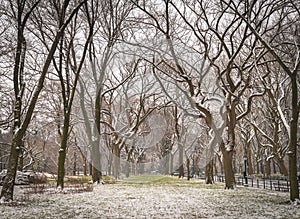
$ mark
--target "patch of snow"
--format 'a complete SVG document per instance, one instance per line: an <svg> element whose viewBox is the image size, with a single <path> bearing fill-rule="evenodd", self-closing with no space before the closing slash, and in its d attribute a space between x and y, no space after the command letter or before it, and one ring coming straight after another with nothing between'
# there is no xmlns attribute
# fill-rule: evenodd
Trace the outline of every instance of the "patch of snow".
<svg viewBox="0 0 300 219"><path fill-rule="evenodd" d="M214 188L202 187L200 183L193 186L186 186L158 185L154 186L148 185L135 185L107 184L104 186L95 186L93 192L64 194L65 193L45 194L34 194L29 197L30 200L28 205L18 206L18 209L4 205L0 205L0 218L215 218L300 218L300 205L282 204L289 199L289 194L279 192L240 187L236 190L225 190L219 187ZM17 194L15 200L21 199L23 195Z"/></svg>
<svg viewBox="0 0 300 219"><path fill-rule="evenodd" d="M300 200L298 199L297 199L292 203L296 206L297 205L300 205Z"/></svg>
<svg viewBox="0 0 300 219"><path fill-rule="evenodd" d="M14 130L15 136L19 131L20 133L20 129L22 128L18 127Z"/></svg>
<svg viewBox="0 0 300 219"><path fill-rule="evenodd" d="M226 146L226 151L228 152L232 151L232 148L230 146Z"/></svg>
<svg viewBox="0 0 300 219"><path fill-rule="evenodd" d="M274 155L271 155L265 159L268 161L274 157Z"/></svg>
<svg viewBox="0 0 300 219"><path fill-rule="evenodd" d="M6 135L4 134L9 134L11 132L9 131L11 130L7 129L0 128L0 133Z"/></svg>
<svg viewBox="0 0 300 219"><path fill-rule="evenodd" d="M6 203L5 202L5 198L3 196L0 200L0 204Z"/></svg>

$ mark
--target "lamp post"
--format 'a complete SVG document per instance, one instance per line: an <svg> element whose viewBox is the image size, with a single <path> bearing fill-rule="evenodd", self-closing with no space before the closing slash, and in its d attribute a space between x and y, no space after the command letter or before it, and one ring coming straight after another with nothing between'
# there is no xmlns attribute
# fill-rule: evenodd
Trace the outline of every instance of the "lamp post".
<svg viewBox="0 0 300 219"><path fill-rule="evenodd" d="M247 186L248 185L247 172L247 156L245 153L244 158L244 173L245 185Z"/></svg>

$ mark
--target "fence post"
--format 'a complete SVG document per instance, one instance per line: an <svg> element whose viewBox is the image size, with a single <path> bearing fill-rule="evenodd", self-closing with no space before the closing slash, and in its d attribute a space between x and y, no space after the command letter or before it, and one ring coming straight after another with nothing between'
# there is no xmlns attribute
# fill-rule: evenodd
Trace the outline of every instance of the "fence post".
<svg viewBox="0 0 300 219"><path fill-rule="evenodd" d="M265 178L263 178L263 182L264 190L266 188L265 185Z"/></svg>
<svg viewBox="0 0 300 219"><path fill-rule="evenodd" d="M272 180L270 180L270 188L272 191Z"/></svg>
<svg viewBox="0 0 300 219"><path fill-rule="evenodd" d="M257 179L257 188L259 188L259 179Z"/></svg>

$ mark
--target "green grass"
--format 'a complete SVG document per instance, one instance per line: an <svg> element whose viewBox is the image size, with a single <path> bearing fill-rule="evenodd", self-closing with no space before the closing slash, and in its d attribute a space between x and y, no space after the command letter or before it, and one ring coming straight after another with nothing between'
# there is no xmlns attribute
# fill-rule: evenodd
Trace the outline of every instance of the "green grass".
<svg viewBox="0 0 300 219"><path fill-rule="evenodd" d="M91 181L91 176L66 176L64 180L65 185L79 184L83 184L88 183ZM56 185L57 181L57 179L53 178L48 178L47 181L47 183L53 186Z"/></svg>
<svg viewBox="0 0 300 219"><path fill-rule="evenodd" d="M56 185L57 182L56 179L52 178L47 178L47 184L52 185L52 186Z"/></svg>
<svg viewBox="0 0 300 219"><path fill-rule="evenodd" d="M139 176L132 176L123 180L116 182L120 184L142 186L140 185L148 186L146 185L153 186L170 186L191 187L198 187L210 189L218 189L223 188L223 185L221 184L206 185L203 180L193 179L192 178L189 182L187 179L180 179L177 177L168 176L160 175L143 175Z"/></svg>
<svg viewBox="0 0 300 219"><path fill-rule="evenodd" d="M105 176L107 175L103 176L102 175L102 180L103 180L105 184L115 184L116 182L115 178L111 176Z"/></svg>
<svg viewBox="0 0 300 219"><path fill-rule="evenodd" d="M180 180L177 176L153 175L141 175L139 176L132 176L128 178L121 180L115 180L114 177L108 176L103 176L102 178L105 184L117 184L124 185L139 186L137 187L144 186L163 186L184 187L194 187L198 188L217 189L224 188L223 183L207 184L202 180L196 179L192 179L188 181L186 178ZM85 184L91 182L91 176L67 176L65 179L65 184L66 186L74 184ZM55 186L56 184L56 179L48 179L48 184Z"/></svg>
<svg viewBox="0 0 300 219"><path fill-rule="evenodd" d="M66 176L65 179L65 184L81 184L88 183L92 180L91 177L92 176Z"/></svg>

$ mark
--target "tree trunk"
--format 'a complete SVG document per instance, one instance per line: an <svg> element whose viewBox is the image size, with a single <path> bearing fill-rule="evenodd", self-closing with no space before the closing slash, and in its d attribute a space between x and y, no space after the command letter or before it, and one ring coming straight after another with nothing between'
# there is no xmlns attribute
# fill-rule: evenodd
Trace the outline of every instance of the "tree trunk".
<svg viewBox="0 0 300 219"><path fill-rule="evenodd" d="M131 150L129 150L127 154L127 157L125 165L125 176L128 178L130 175L130 165L131 161L130 163L131 157Z"/></svg>
<svg viewBox="0 0 300 219"><path fill-rule="evenodd" d="M13 200L14 184L16 176L18 165L19 156L23 142L23 138L25 133L25 129L20 129L21 121L21 108L22 104L21 95L17 95L16 97L16 101L14 109L14 117L13 132L13 136L8 163L7 172L3 182L3 185L1 193L1 201L3 201L7 202L11 200Z"/></svg>
<svg viewBox="0 0 300 219"><path fill-rule="evenodd" d="M292 118L290 124L290 131L289 152L288 151L289 158L289 166L290 188L290 201L294 201L299 198L299 187L297 179L297 133L298 129L299 109L300 107L298 102L298 98L297 71L291 75L292 93Z"/></svg>
<svg viewBox="0 0 300 219"><path fill-rule="evenodd" d="M271 173L271 159L266 159L265 164L265 173L267 177L270 177Z"/></svg>
<svg viewBox="0 0 300 219"><path fill-rule="evenodd" d="M68 141L69 131L70 113L65 108L64 117L64 121L63 132L61 136L61 143L59 151L58 161L58 165L57 187L59 189L63 189L64 187L65 168L65 162L66 158Z"/></svg>
<svg viewBox="0 0 300 219"><path fill-rule="evenodd" d="M74 151L73 158L73 175L75 176L78 171L77 170L77 156L76 151Z"/></svg>
<svg viewBox="0 0 300 219"><path fill-rule="evenodd" d="M89 164L89 175L92 176L93 172L93 166L91 161Z"/></svg>
<svg viewBox="0 0 300 219"><path fill-rule="evenodd" d="M161 166L162 174L167 175L169 172L169 164L170 160L169 162L170 157L170 153L167 154L163 157L162 158L160 161L161 161Z"/></svg>
<svg viewBox="0 0 300 219"><path fill-rule="evenodd" d="M213 176L213 166L214 164L213 159L207 163L206 167L205 176L205 180L206 184L213 184L214 181Z"/></svg>
<svg viewBox="0 0 300 219"><path fill-rule="evenodd" d="M24 76L22 75L24 68L24 63L21 63L25 60L26 46L26 42L23 34L23 30L24 26L21 25L22 21L18 19L17 25L18 25L17 41L17 45L15 57L15 62L13 74L14 87L15 97L14 114L13 133L13 137L11 145L6 176L3 182L3 185L1 193L1 201L8 201L13 200L14 183L18 166L18 162L19 156L21 149L22 143L22 139L25 134L25 129L20 130L21 122L22 100L22 89L24 89L23 85L19 84L24 82L19 80ZM20 13L22 14L22 9L18 8Z"/></svg>
<svg viewBox="0 0 300 219"><path fill-rule="evenodd" d="M178 144L179 150L179 178L183 178L184 177L184 173L183 158L183 153L184 153L182 144L180 143Z"/></svg>
<svg viewBox="0 0 300 219"><path fill-rule="evenodd" d="M92 177L93 183L99 184L101 182L102 178L102 173L97 167L93 165L92 172Z"/></svg>
<svg viewBox="0 0 300 219"><path fill-rule="evenodd" d="M97 139L94 141L92 138L92 162L93 166L92 173L92 178L94 183L100 183L100 181L102 178L101 168L100 151L99 147L100 141L101 132L100 125L101 118L102 98L102 85L100 84L98 88L96 97L95 102L95 113L94 118L96 129L95 133L93 134L97 135ZM102 72L101 77L102 78L105 73L103 73ZM102 84L102 79L101 80L101 82Z"/></svg>
<svg viewBox="0 0 300 219"><path fill-rule="evenodd" d="M125 176L127 179L130 175L130 162L126 161L125 166Z"/></svg>
<svg viewBox="0 0 300 219"><path fill-rule="evenodd" d="M253 175L254 171L252 159L252 151L250 146L250 142L247 146L247 154L248 170L248 175Z"/></svg>
<svg viewBox="0 0 300 219"><path fill-rule="evenodd" d="M101 164L101 160L99 148L99 144L100 142L98 138L94 141L92 141L92 175L92 179L93 183L97 183L98 185L102 179Z"/></svg>
<svg viewBox="0 0 300 219"><path fill-rule="evenodd" d="M83 171L84 176L87 176L87 153L83 153L85 152L76 144L77 148L78 149L80 154L82 158L83 164L82 163Z"/></svg>
<svg viewBox="0 0 300 219"><path fill-rule="evenodd" d="M218 156L217 154L214 158L213 166L214 170L214 175L216 175L217 177L218 173L217 162L217 156Z"/></svg>
<svg viewBox="0 0 300 219"><path fill-rule="evenodd" d="M140 169L138 170L140 175L144 174L145 170L145 166L144 163L140 162L138 168Z"/></svg>
<svg viewBox="0 0 300 219"><path fill-rule="evenodd" d="M283 159L279 158L275 159L277 160L279 168L280 173L284 175L284 176L288 176L288 171L285 164Z"/></svg>
<svg viewBox="0 0 300 219"><path fill-rule="evenodd" d="M125 165L125 176L128 178L130 175L131 164L130 166L131 162L132 164L131 160L131 156L133 152L134 148L135 147L131 147L128 151L128 149L126 149L127 155L127 157Z"/></svg>
<svg viewBox="0 0 300 219"><path fill-rule="evenodd" d="M1 201L7 202L13 200L14 184L15 179L17 170L19 149L19 145L21 144L22 140L22 135L18 132L13 135L13 138L11 146L9 160L8 159L7 173L5 177L3 182L3 186L1 192Z"/></svg>
<svg viewBox="0 0 300 219"><path fill-rule="evenodd" d="M19 171L23 171L24 161L24 157L23 150L24 149L20 148L19 153L18 166L17 170Z"/></svg>
<svg viewBox="0 0 300 219"><path fill-rule="evenodd" d="M232 166L233 158L233 151L228 151L226 150L224 142L222 142L221 145L221 149L223 156L223 161L225 177L225 189L234 189L235 184L235 180L233 170L233 164Z"/></svg>
<svg viewBox="0 0 300 219"><path fill-rule="evenodd" d="M136 175L136 164L133 160L133 163L132 161L130 167L131 169L131 173L134 175Z"/></svg>
<svg viewBox="0 0 300 219"><path fill-rule="evenodd" d="M224 169L223 164L221 157L221 155L217 154L217 156L220 166L221 175L225 174L224 173Z"/></svg>
<svg viewBox="0 0 300 219"><path fill-rule="evenodd" d="M117 179L119 178L120 170L120 152L119 145L117 144L113 144L113 149L114 147L113 152L113 176Z"/></svg>
<svg viewBox="0 0 300 219"><path fill-rule="evenodd" d="M274 160L272 160L273 162L272 161L273 167L273 173L276 174L277 173L276 164Z"/></svg>
<svg viewBox="0 0 300 219"><path fill-rule="evenodd" d="M173 156L172 152L170 152L169 167L169 174L171 175L173 171L173 167L174 155Z"/></svg>
<svg viewBox="0 0 300 219"><path fill-rule="evenodd" d="M236 155L235 153L232 153L232 157L233 171L234 175L235 174L239 172L238 170L238 166L237 162Z"/></svg>
<svg viewBox="0 0 300 219"><path fill-rule="evenodd" d="M273 137L275 144L273 146L273 152L275 156L275 158L278 163L280 171L280 173L284 175L284 176L288 176L288 171L286 167L283 159L278 153L280 147L279 144L280 140L279 135L280 132L279 123L276 119L274 122L274 137Z"/></svg>
<svg viewBox="0 0 300 219"><path fill-rule="evenodd" d="M109 153L108 157L109 155L108 162L108 175L112 175L112 171L113 167L112 169L113 163L112 165L113 161L113 155L114 154L110 153Z"/></svg>
<svg viewBox="0 0 300 219"><path fill-rule="evenodd" d="M83 172L84 176L87 176L87 161L86 157L83 157Z"/></svg>
<svg viewBox="0 0 300 219"><path fill-rule="evenodd" d="M265 170L263 160L266 158L262 157L264 158L260 161L259 165L260 163L260 168L261 174L265 174Z"/></svg>
<svg viewBox="0 0 300 219"><path fill-rule="evenodd" d="M60 148L59 152L58 161L58 169L57 184L57 188L62 190L64 188L64 184L65 168L66 151L67 150L65 150L61 148Z"/></svg>
<svg viewBox="0 0 300 219"><path fill-rule="evenodd" d="M258 161L256 161L256 174L259 174L260 172L260 162Z"/></svg>
<svg viewBox="0 0 300 219"><path fill-rule="evenodd" d="M188 157L186 160L187 174L187 180L190 180L190 160Z"/></svg>
<svg viewBox="0 0 300 219"><path fill-rule="evenodd" d="M227 98L227 104L226 109L227 119L226 123L227 129L227 139L228 137L226 144L228 145L225 145L224 140L221 144L221 149L223 156L224 169L225 177L225 189L234 189L235 184L234 171L233 167L235 167L235 161L234 163L232 162L236 160L234 158L235 140L235 136L236 118L236 114L235 110L236 104L231 98L232 98L231 93Z"/></svg>

